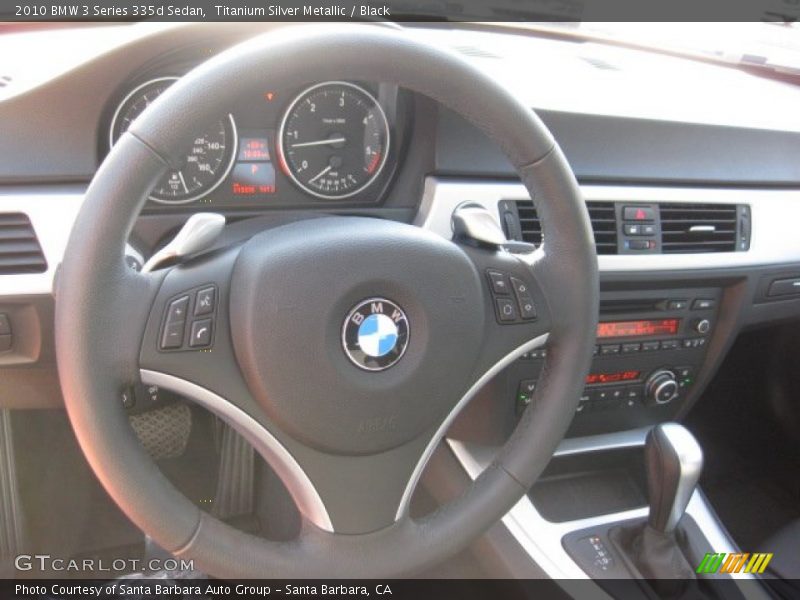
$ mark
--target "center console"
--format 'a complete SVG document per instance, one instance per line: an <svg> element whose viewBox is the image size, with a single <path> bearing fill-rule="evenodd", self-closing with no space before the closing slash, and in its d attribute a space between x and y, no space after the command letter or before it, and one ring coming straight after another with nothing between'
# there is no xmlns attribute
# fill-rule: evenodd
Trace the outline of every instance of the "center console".
<svg viewBox="0 0 800 600"><path fill-rule="evenodd" d="M749 572L695 573L707 553L735 553L739 551L696 484L702 467L702 451L690 433L677 423L667 423L660 426L564 440L541 477L528 492L502 519L502 526L529 561L574 597L624 598L770 598L759 579ZM448 447L467 476L474 480L494 460L496 448L449 438Z"/></svg>
<svg viewBox="0 0 800 600"><path fill-rule="evenodd" d="M722 289L698 288L601 292L600 320L592 365L573 425L584 433L625 429L662 421L672 416L680 404L692 394L697 375L703 366L717 322ZM508 370L508 386L518 414L531 402L547 351L543 347L525 355Z"/></svg>

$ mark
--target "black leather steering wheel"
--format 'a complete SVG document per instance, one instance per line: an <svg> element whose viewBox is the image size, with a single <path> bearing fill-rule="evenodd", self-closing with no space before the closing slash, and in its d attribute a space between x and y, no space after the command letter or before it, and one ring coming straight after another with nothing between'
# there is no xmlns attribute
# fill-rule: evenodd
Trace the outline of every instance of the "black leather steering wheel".
<svg viewBox="0 0 800 600"><path fill-rule="evenodd" d="M372 25L294 27L272 32L228 50L190 72L172 87L121 137L97 172L76 220L58 279L56 321L58 367L69 417L84 453L106 490L135 524L173 554L194 559L196 567L218 577L379 577L411 574L456 553L508 511L535 482L570 423L590 364L599 307L597 263L587 211L571 170L549 132L536 115L494 81L455 55L422 43L407 34ZM197 123L213 122L233 99L258 85L279 89L330 79L387 81L428 96L480 127L507 154L535 202L547 237L537 252L522 257L497 249L460 244L411 225L365 218L325 217L291 223L257 234L244 243L208 253L178 267L143 275L125 267L124 244L153 184L180 155ZM139 378L180 392L212 410L247 438L281 477L304 518L297 539L279 544L240 532L200 510L169 483L137 441L119 399L121 389ZM498 456L462 496L422 519L411 519L407 506L423 466L458 412L491 376L546 340L549 351L533 400ZM408 329L398 361L386 370L364 370L348 359L341 342L347 320L364 300L384 301L383 309L397 324L401 309ZM212 347L202 350L160 348L164 319L172 302L188 295L191 315L198 290L215 288ZM513 276L527 287L537 309L537 318L501 323L487 273L490 269Z"/></svg>

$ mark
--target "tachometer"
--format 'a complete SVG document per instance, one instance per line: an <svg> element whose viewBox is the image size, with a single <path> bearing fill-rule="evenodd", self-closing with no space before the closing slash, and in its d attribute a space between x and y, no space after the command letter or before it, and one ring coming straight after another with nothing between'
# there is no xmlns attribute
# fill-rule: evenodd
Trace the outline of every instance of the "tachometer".
<svg viewBox="0 0 800 600"><path fill-rule="evenodd" d="M309 193L324 199L339 199L352 196L364 190L376 179L385 165L390 141L388 121L382 107L372 95L361 87L345 82L329 82L316 85L304 91L292 102L281 123L278 138L279 153L284 170L297 185Z"/></svg>
<svg viewBox="0 0 800 600"><path fill-rule="evenodd" d="M156 185L150 193L150 200L168 204L182 204L195 201L205 196L218 187L229 173L234 161L237 141L236 129L232 115L198 131L179 168L168 172ZM148 81L137 87L128 94L118 107L112 120L110 131L110 141L112 146L128 128L177 78L173 77L165 77Z"/></svg>

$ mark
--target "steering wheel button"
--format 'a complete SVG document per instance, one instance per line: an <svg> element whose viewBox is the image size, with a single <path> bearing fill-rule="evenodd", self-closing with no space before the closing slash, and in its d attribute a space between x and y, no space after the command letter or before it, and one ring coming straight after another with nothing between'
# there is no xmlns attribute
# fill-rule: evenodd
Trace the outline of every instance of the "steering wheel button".
<svg viewBox="0 0 800 600"><path fill-rule="evenodd" d="M185 321L179 321L181 322L170 323L166 323L162 337L161 344L162 349L175 349L181 347L183 341Z"/></svg>
<svg viewBox="0 0 800 600"><path fill-rule="evenodd" d="M202 347L209 346L211 342L212 330L212 319L204 319L202 320L193 321L191 328L191 334L189 343L190 347Z"/></svg>
<svg viewBox="0 0 800 600"><path fill-rule="evenodd" d="M215 287L210 287L208 288L202 289L197 292L196 297L194 311L194 315L197 316L209 314L214 311L215 303Z"/></svg>
<svg viewBox="0 0 800 600"><path fill-rule="evenodd" d="M515 322L518 318L517 309L512 300L505 298L497 298L496 303L499 320L502 322Z"/></svg>
<svg viewBox="0 0 800 600"><path fill-rule="evenodd" d="M496 294L504 295L509 294L509 286L508 279L505 274L497 271L489 271L488 274L490 280L492 291Z"/></svg>
<svg viewBox="0 0 800 600"><path fill-rule="evenodd" d="M186 316L188 310L189 298L188 296L184 296L171 302L169 306L166 321L167 325L176 324L182 324L185 322Z"/></svg>

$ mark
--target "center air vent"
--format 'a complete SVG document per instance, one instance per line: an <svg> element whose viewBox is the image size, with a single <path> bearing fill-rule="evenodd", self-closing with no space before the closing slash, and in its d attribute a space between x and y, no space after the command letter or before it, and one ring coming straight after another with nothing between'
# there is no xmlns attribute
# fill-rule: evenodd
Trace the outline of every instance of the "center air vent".
<svg viewBox="0 0 800 600"><path fill-rule="evenodd" d="M0 275L32 273L46 272L47 264L29 218L23 213L6 213L0 215Z"/></svg>
<svg viewBox="0 0 800 600"><path fill-rule="evenodd" d="M617 229L614 202L588 202L587 206L594 235L597 254L617 254ZM509 231L508 220L504 219L507 230L506 233L509 237L538 245L542 243L542 233L540 221L534 205L530 200L501 201L501 214L509 210L518 214L519 231Z"/></svg>
<svg viewBox="0 0 800 600"><path fill-rule="evenodd" d="M739 220L739 206L730 204L661 203L659 208L662 238L662 253L695 253L732 252L737 250L737 235Z"/></svg>

